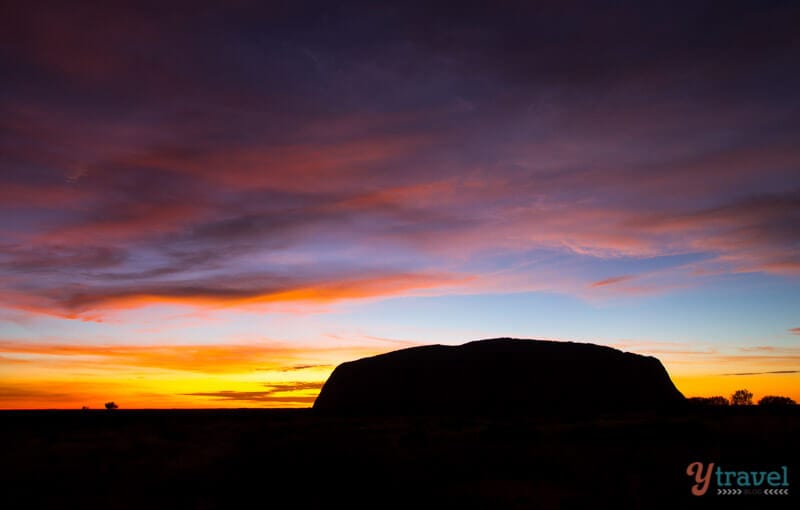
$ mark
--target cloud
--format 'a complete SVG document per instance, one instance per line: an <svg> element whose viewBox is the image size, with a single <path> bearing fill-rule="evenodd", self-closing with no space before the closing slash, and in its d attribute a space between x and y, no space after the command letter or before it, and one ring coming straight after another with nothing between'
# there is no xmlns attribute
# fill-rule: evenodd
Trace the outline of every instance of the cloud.
<svg viewBox="0 0 800 510"><path fill-rule="evenodd" d="M796 335L800 335L800 327L796 328L793 328L789 329L789 332Z"/></svg>
<svg viewBox="0 0 800 510"><path fill-rule="evenodd" d="M800 274L800 258L792 248L800 239L794 226L800 218L800 190L791 192L754 195L717 207L667 217L643 219L644 224L656 231L678 233L683 236L687 245L696 250L718 254L718 259L737 271L762 271L778 273Z"/></svg>
<svg viewBox="0 0 800 510"><path fill-rule="evenodd" d="M319 391L324 383L324 382L315 381L315 382L294 381L292 382L278 382L268 383L264 384L276 393L310 390Z"/></svg>
<svg viewBox="0 0 800 510"><path fill-rule="evenodd" d="M786 278L800 274L798 254L797 120L792 107L800 81L794 62L795 10L781 5L729 5L730 15L711 28L701 18L706 6L612 8L606 16L577 17L558 3L490 9L473 7L454 12L436 7L347 5L326 14L299 4L280 10L257 6L244 10L179 6L169 13L118 5L68 7L49 1L46 8L3 5L2 18L16 21L3 32L6 101L0 107L0 151L4 156L0 180L0 306L76 318L101 318L108 309L164 302L204 306L247 306L254 302L331 302L341 299L390 297L409 293L548 290L581 294L665 291L716 275L760 271ZM594 262L612 260L634 261L678 255L697 255L698 263L654 276L638 272L610 278ZM582 259L586 273L554 276L558 263L521 265L508 278L492 277L515 260L553 251ZM745 45L737 34L756 34Z"/></svg>
<svg viewBox="0 0 800 510"><path fill-rule="evenodd" d="M725 374L720 374L727 376L745 376L754 375L777 374L789 374L800 373L800 370L777 370L779 371L756 372L731 373Z"/></svg>
<svg viewBox="0 0 800 510"><path fill-rule="evenodd" d="M264 307L272 304L301 303L324 304L347 300L406 295L432 288L455 284L467 277L457 275L400 273L387 272L386 274L340 275L334 276L320 275L316 278L265 274L221 276L194 281L174 281L158 283L79 285L75 284L58 287L32 290L17 300L16 307L71 318L93 318L91 311L127 309L156 304L173 303L215 308L235 306L240 307Z"/></svg>
<svg viewBox="0 0 800 510"><path fill-rule="evenodd" d="M296 396L292 395L285 395L277 396L271 391L243 391L223 390L215 392L205 392L187 393L182 395L197 397L206 397L228 401L255 402L289 404L312 404L315 400L317 396L300 395Z"/></svg>
<svg viewBox="0 0 800 510"><path fill-rule="evenodd" d="M292 371L305 370L313 368L332 368L334 365L326 364L300 364L296 365L293 365L284 369L284 371Z"/></svg>
<svg viewBox="0 0 800 510"><path fill-rule="evenodd" d="M324 382L290 382L288 383L274 383L264 384L270 389L262 391L243 391L225 390L213 392L204 392L186 393L187 396L204 397L226 400L249 402L282 403L296 403L309 404L313 403ZM315 394L311 395L302 393L311 391Z"/></svg>
<svg viewBox="0 0 800 510"><path fill-rule="evenodd" d="M325 368L334 366L327 361L378 353L378 349L356 345L312 348L271 342L262 342L243 344L177 345L89 345L77 344L28 342L4 340L0 342L0 364L11 363L25 363L34 364L38 367L128 367L217 374L249 372L255 370L291 371L315 368ZM325 363L306 363L302 361L320 359Z"/></svg>
<svg viewBox="0 0 800 510"><path fill-rule="evenodd" d="M634 277L631 275L623 275L621 276L613 277L601 280L594 282L589 286L594 287L600 287L612 285L615 285L619 283L626 282Z"/></svg>
<svg viewBox="0 0 800 510"><path fill-rule="evenodd" d="M124 262L126 253L122 250L107 246L61 246L57 245L37 246L29 246L16 245L0 247L0 268L16 272L40 273L45 272L57 272L67 270L94 270L117 266Z"/></svg>
<svg viewBox="0 0 800 510"><path fill-rule="evenodd" d="M57 400L67 398L71 396L68 392L63 392L45 391L34 389L29 389L12 386L11 387L2 385L0 388L0 402L5 401L21 401L26 402L49 401Z"/></svg>

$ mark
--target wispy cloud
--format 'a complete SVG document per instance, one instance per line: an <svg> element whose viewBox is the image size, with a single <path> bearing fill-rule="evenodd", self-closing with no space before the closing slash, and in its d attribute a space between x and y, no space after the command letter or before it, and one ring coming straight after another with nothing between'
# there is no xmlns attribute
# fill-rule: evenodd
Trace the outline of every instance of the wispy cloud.
<svg viewBox="0 0 800 510"><path fill-rule="evenodd" d="M612 277L594 282L589 286L593 287L601 287L613 285L631 280L634 277L631 275L624 275L620 276Z"/></svg>
<svg viewBox="0 0 800 510"><path fill-rule="evenodd" d="M727 376L746 376L753 375L776 374L789 374L800 373L800 370L780 370L776 371L756 372L729 373L725 374L720 374Z"/></svg>
<svg viewBox="0 0 800 510"><path fill-rule="evenodd" d="M216 308L236 306L243 308L285 303L333 303L344 300L363 299L405 295L433 288L451 286L471 278L463 275L449 274L369 271L364 273L314 274L318 269L312 268L304 275L267 274L259 273L248 275L221 275L194 280L138 282L134 283L110 277L104 283L95 285L68 285L40 289L26 294L17 289L0 296L14 302L11 307L70 318L93 319L97 316L96 311L134 308L148 305L170 303Z"/></svg>
<svg viewBox="0 0 800 510"><path fill-rule="evenodd" d="M308 404L313 403L317 395L323 384L322 382L291 382L287 383L271 383L266 385L269 389L261 391L246 391L224 390L212 392L204 392L186 393L187 396L202 397L232 401L272 403L299 403Z"/></svg>
<svg viewBox="0 0 800 510"><path fill-rule="evenodd" d="M289 371L331 367L332 363L298 363L298 361L320 359L327 360L374 354L378 352L374 347L351 345L309 348L283 343L216 344L202 345L95 345L0 341L0 363L32 363L43 368L54 365L64 367L96 367L110 370L114 367L130 367L219 374L245 372L260 370Z"/></svg>
<svg viewBox="0 0 800 510"><path fill-rule="evenodd" d="M329 364L300 364L296 365L293 365L282 370L285 371L292 371L305 370L313 368L332 368L333 366Z"/></svg>
<svg viewBox="0 0 800 510"><path fill-rule="evenodd" d="M0 386L0 401L18 401L35 402L39 400L47 400L47 401L66 398L70 396L70 393L66 392L45 391L18 387Z"/></svg>

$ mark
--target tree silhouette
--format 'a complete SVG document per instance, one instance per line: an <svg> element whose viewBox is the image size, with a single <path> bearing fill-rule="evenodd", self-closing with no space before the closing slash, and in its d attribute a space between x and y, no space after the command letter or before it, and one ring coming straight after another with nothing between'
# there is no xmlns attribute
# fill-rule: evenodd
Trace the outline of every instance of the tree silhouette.
<svg viewBox="0 0 800 510"><path fill-rule="evenodd" d="M118 405L114 402L112 401L105 403L105 408L108 410L113 410L118 409Z"/></svg>
<svg viewBox="0 0 800 510"><path fill-rule="evenodd" d="M787 405L793 405L797 403L789 397L781 396L765 396L759 400L758 404L762 406Z"/></svg>
<svg viewBox="0 0 800 510"><path fill-rule="evenodd" d="M731 403L738 406L745 405L752 405L752 400L753 394L745 389L740 389L733 393L731 397Z"/></svg>
<svg viewBox="0 0 800 510"><path fill-rule="evenodd" d="M729 405L729 400L722 396L713 396L711 397L693 397L688 400L693 403L701 405L721 406L725 406Z"/></svg>

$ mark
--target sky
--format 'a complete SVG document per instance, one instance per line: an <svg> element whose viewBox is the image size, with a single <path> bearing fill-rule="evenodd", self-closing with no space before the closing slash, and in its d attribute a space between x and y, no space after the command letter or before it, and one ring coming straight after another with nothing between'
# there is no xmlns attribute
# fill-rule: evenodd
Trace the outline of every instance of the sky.
<svg viewBox="0 0 800 510"><path fill-rule="evenodd" d="M0 371L0 408L96 408L113 399L120 407L309 407L333 368L344 361L415 345L452 344L502 336L597 343L659 358L685 396L725 395L746 387L756 396L787 395L800 402L800 91L800 10L796 2L680 1L444 3L428 2L10 2L0 5Z"/></svg>

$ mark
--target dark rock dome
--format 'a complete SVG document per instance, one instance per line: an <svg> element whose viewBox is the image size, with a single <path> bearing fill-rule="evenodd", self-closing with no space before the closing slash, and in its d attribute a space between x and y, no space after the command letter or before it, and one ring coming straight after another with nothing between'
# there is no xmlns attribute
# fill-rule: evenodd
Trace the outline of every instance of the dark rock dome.
<svg viewBox="0 0 800 510"><path fill-rule="evenodd" d="M539 414L632 411L667 408L684 402L684 397L676 388L658 359L626 352L596 344L502 338L470 342L459 346L432 345L410 348L343 363L336 368L326 382L314 404L315 410L338 413L385 414L521 413L535 415Z"/></svg>

